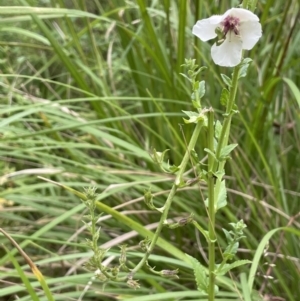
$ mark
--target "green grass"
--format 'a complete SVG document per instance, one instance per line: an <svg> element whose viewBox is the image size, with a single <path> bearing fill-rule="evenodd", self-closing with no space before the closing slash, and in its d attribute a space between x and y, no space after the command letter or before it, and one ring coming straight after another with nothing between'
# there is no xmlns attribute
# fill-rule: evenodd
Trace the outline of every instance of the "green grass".
<svg viewBox="0 0 300 301"><path fill-rule="evenodd" d="M102 212L100 244L110 248L107 259L118 265L119 244L126 243L129 248L128 261L133 268L143 254L138 243L155 228L160 216L147 208L143 201L144 190L151 187L157 207L164 204L174 177L163 173L151 160L149 153L152 147L159 151L170 149L167 156L171 164L179 164L193 129L193 125L183 125L183 110L191 110L189 85L179 74L185 58L196 58L198 64L209 67L201 76L206 82L205 106L213 106L218 113L222 111L219 99L223 84L219 73L230 75L230 70L214 66L210 56L210 43L203 43L192 36L191 29L196 20L223 12L240 1L220 1L221 5L215 5L210 1L125 1L121 0L31 1L0 1L0 117L0 226L14 238L35 263L39 265L55 300L78 300L84 291L83 300L200 300L191 268L184 260L183 252L189 254L205 264L202 254L207 254L205 241L190 225L173 230L164 229L154 255L149 258L156 270L180 268L179 280L162 278L152 274L145 268L137 274L141 288L135 291L129 288L123 283L109 283L104 286L97 279L88 287L92 275L82 265L92 255L84 244L88 234L81 221L86 209L80 199L69 191L39 178L41 176L83 192L83 188L92 185L98 188L100 202L98 208ZM256 260L253 265L234 269L230 276L217 279L222 291L217 300L235 300L250 288L245 284L253 281L253 288L263 295L268 294L295 301L300 294L299 288L300 250L299 245L300 175L300 58L299 1L259 0L256 11L262 23L263 35L258 44L247 55L253 59L246 77L239 82L237 103L240 113L234 116L230 141L239 144L227 165L228 205L216 218L217 232L222 247L225 243L221 228L242 218L248 226L245 239L241 243L237 258L251 260L265 248L265 244L260 244L266 234L271 233L267 256ZM15 250L1 234L0 241L6 248L0 248L0 300L32 300L30 294L38 296L39 300L46 300L41 287L22 257ZM208 221L202 198L207 188L195 185L181 190L176 195L169 218L181 218L192 212L200 225L206 228ZM196 150L200 159L204 156L205 139L204 134ZM269 269L273 279L265 279ZM186 178L194 177L191 168ZM26 287L32 288L29 294Z"/></svg>

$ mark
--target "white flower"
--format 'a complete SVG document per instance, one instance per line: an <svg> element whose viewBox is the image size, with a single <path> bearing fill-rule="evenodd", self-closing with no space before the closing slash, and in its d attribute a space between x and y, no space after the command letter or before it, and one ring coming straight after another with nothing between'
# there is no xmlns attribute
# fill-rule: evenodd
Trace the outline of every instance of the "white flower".
<svg viewBox="0 0 300 301"><path fill-rule="evenodd" d="M233 8L228 10L222 15L216 15L209 18L198 21L193 28L192 33L198 37L203 41L206 41L217 37L216 30L221 30L224 36L224 40L219 41L218 44L222 42L220 45L214 44L211 49L212 58L216 65L230 67L234 67L240 63L242 56L242 49L251 50L262 35L261 25L257 16L248 10L240 8Z"/></svg>

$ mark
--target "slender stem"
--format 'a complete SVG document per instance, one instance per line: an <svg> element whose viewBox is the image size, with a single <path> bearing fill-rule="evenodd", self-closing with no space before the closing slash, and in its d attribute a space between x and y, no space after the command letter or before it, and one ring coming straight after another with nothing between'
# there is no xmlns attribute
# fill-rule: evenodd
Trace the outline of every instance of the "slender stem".
<svg viewBox="0 0 300 301"><path fill-rule="evenodd" d="M222 128L222 129L216 152L216 154L217 160L220 156L221 151L223 147L227 145L229 136L232 114L233 104L234 106L237 91L237 87L239 70L239 66L238 66L234 68L234 70L232 80L232 86L230 90L229 98L226 107L226 109L224 121Z"/></svg>
<svg viewBox="0 0 300 301"><path fill-rule="evenodd" d="M178 170L177 175L174 184L178 186L179 185L180 185L182 178L184 172L188 161L190 157L191 152L194 148L198 139L201 129L203 125L203 121L199 121L196 126L193 133L190 141L184 156L181 163L179 167L179 172Z"/></svg>
<svg viewBox="0 0 300 301"><path fill-rule="evenodd" d="M179 168L176 178L167 199L157 228L150 245L149 246L147 251L142 259L132 271L129 275L134 275L145 263L149 257L155 246L164 224L167 218L168 214L170 208L177 189L181 182L182 176L185 170L191 152L194 148L198 139L203 123L202 121L199 121L195 128L188 146Z"/></svg>
<svg viewBox="0 0 300 301"><path fill-rule="evenodd" d="M132 270L131 275L135 274L145 263L149 257L155 246L158 238L163 227L163 224L167 217L168 213L169 210L174 197L177 189L177 187L174 183L169 194L166 202L164 206L164 210L161 216L161 217L160 221L153 238L149 247L147 251L144 256L135 268Z"/></svg>
<svg viewBox="0 0 300 301"><path fill-rule="evenodd" d="M215 228L215 217L217 205L222 179L218 177L215 182L214 172L223 172L226 161L219 161L222 149L228 144L231 123L236 95L239 71L239 65L234 70L232 80L232 84L227 105L223 124L214 159L212 154L208 154L208 203L209 225L209 240L208 244L209 258L209 285L208 289L209 301L214 301L215 295L215 243L216 239ZM208 113L208 147L211 152L214 153L214 123L213 110L211 109Z"/></svg>
<svg viewBox="0 0 300 301"><path fill-rule="evenodd" d="M235 101L237 90L238 83L239 65L238 66L234 68L234 70L232 80L232 86L230 90L230 93L228 103L227 103L225 116L222 128L216 151L216 155L217 161L220 157L220 155L222 150L228 143L231 124L233 112L232 111ZM214 167L214 171L223 172L226 161L225 160L220 162L216 161L215 160ZM216 182L215 193L215 197L217 198L219 194L221 182L222 182L222 179L218 178Z"/></svg>
<svg viewBox="0 0 300 301"><path fill-rule="evenodd" d="M215 293L214 291L215 283L215 273L214 275L215 267L215 243L216 239L215 232L215 207L216 201L215 203L214 181L215 183L214 176L214 164L215 158L210 152L208 155L208 182L207 180L208 188L208 202L209 224L209 238L208 242L209 252L209 288L208 286L209 301L214 301L214 297ZM208 148L213 154L214 150L214 112L212 108L208 112Z"/></svg>
<svg viewBox="0 0 300 301"><path fill-rule="evenodd" d="M254 11L256 7L257 1L258 0L252 0L248 8L249 10Z"/></svg>
<svg viewBox="0 0 300 301"><path fill-rule="evenodd" d="M251 2L251 0L250 1L248 0L244 0L242 4L242 8L247 9L248 9L249 5L248 2Z"/></svg>
<svg viewBox="0 0 300 301"><path fill-rule="evenodd" d="M96 234L97 232L97 224L96 226L97 221L95 215L95 201L94 197L93 197L86 202L90 203L88 205L90 213L91 219L91 228L90 232L92 239L92 245L93 245L92 249L94 253L95 256L97 257L101 251L99 248L98 243L98 239ZM112 277L105 269L101 262L98 262L98 266L97 266L101 273L108 279L112 279Z"/></svg>

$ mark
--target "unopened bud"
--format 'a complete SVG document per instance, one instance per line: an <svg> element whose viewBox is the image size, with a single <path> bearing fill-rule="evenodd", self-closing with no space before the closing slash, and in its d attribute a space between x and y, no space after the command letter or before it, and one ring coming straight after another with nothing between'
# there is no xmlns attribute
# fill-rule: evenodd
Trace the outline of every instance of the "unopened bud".
<svg viewBox="0 0 300 301"><path fill-rule="evenodd" d="M192 213L189 217L185 218L183 218L178 222L179 226L184 226L188 224L193 222L193 217Z"/></svg>
<svg viewBox="0 0 300 301"><path fill-rule="evenodd" d="M159 273L164 277L175 279L179 279L178 274L178 269L174 270L163 270Z"/></svg>
<svg viewBox="0 0 300 301"><path fill-rule="evenodd" d="M145 240L140 241L139 245L143 251L147 252L150 244L151 244L151 239L147 238L143 239Z"/></svg>
<svg viewBox="0 0 300 301"><path fill-rule="evenodd" d="M138 282L139 281L137 281L130 279L127 281L127 285L131 288L135 289L136 290L138 288L140 288L140 286Z"/></svg>
<svg viewBox="0 0 300 301"><path fill-rule="evenodd" d="M119 271L119 267L115 266L116 267L111 268L111 274L115 277L118 275Z"/></svg>
<svg viewBox="0 0 300 301"><path fill-rule="evenodd" d="M154 162L160 165L163 163L164 159L164 157L166 153L169 149L164 150L163 152L159 152L154 148L153 148L151 153L150 154L151 157Z"/></svg>
<svg viewBox="0 0 300 301"><path fill-rule="evenodd" d="M122 265L126 263L126 249L127 245L125 244L120 246L121 250L121 252L119 260L120 264Z"/></svg>

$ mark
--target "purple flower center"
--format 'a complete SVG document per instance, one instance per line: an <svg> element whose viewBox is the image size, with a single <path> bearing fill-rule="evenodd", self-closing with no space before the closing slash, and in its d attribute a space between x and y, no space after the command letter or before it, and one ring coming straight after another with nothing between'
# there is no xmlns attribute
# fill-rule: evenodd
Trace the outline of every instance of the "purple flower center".
<svg viewBox="0 0 300 301"><path fill-rule="evenodd" d="M232 16L229 15L221 22L222 28L223 26L222 31L223 31L225 36L227 35L227 33L232 31L237 35L239 34L239 30L238 27L240 23L240 22L239 18Z"/></svg>

